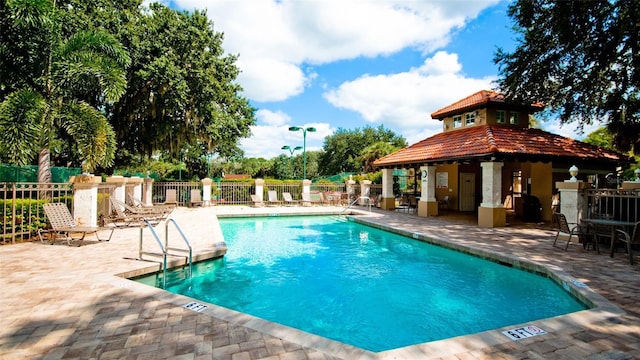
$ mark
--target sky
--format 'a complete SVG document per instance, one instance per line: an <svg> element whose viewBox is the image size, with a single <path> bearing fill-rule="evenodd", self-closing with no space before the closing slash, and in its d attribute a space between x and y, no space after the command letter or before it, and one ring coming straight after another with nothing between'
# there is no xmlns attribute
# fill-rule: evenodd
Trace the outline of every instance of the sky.
<svg viewBox="0 0 640 360"><path fill-rule="evenodd" d="M340 128L350 130L358 128L383 126L404 137L412 144L442 131L442 122L430 118L431 113L478 91L494 89L499 70L493 59L497 47L513 52L516 46L511 20L507 15L508 1L500 0L175 0L159 1L176 10L206 10L216 32L224 33L223 49L228 53L238 55L237 65L241 72L237 81L244 90L240 95L248 99L256 111L257 124L252 127L252 136L241 141L240 146L247 157L270 158L290 153L281 146L303 146L303 132L289 132L289 126L314 127L318 131L306 133L306 150L321 150L324 138ZM583 133L578 133L576 124L560 125L558 121L550 120L541 124L546 131L577 139L596 129L597 125L585 126Z"/></svg>

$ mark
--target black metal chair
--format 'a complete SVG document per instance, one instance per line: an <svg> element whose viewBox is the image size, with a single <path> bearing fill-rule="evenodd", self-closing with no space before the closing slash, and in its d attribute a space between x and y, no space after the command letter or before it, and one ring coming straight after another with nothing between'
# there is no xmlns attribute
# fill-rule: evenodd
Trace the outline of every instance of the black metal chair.
<svg viewBox="0 0 640 360"><path fill-rule="evenodd" d="M629 257L630 264L633 265L634 263L634 259L632 249L632 245L640 245L640 221L635 223L635 224L631 235L623 230L617 229L618 236L614 239L612 241L618 240L626 243L627 250ZM615 247L612 246L610 256L613 257Z"/></svg>
<svg viewBox="0 0 640 360"><path fill-rule="evenodd" d="M593 235L589 232L589 227L574 223L568 223L565 215L561 213L553 213L554 220L558 227L556 235L553 244L555 248L558 240L561 235L568 238L564 248L566 252L569 244L573 236L575 236L579 238L584 237L590 237ZM597 250L597 241L595 246Z"/></svg>

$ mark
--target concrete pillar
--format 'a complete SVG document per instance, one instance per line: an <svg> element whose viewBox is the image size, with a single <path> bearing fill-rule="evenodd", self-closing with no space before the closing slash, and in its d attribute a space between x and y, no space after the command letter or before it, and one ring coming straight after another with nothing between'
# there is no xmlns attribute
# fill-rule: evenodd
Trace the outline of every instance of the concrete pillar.
<svg viewBox="0 0 640 360"><path fill-rule="evenodd" d="M106 181L108 185L113 185L114 189L111 195L114 199L124 203L126 196L126 185L127 179L122 176L115 175L113 176L107 177ZM124 207L120 209L124 211Z"/></svg>
<svg viewBox="0 0 640 360"><path fill-rule="evenodd" d="M436 170L436 166L420 166L421 176L421 197L418 203L418 216L428 217L429 216L438 216L438 204L435 196Z"/></svg>
<svg viewBox="0 0 640 360"><path fill-rule="evenodd" d="M210 206L211 204L211 195L212 193L211 188L213 180L209 178L205 178L201 180L202 186L203 187L202 194L203 206Z"/></svg>
<svg viewBox="0 0 640 360"><path fill-rule="evenodd" d="M126 187L129 194L131 196L135 199L142 201L142 189L143 179L137 176L134 176L127 179L127 185ZM133 205L135 204L130 204Z"/></svg>
<svg viewBox="0 0 640 360"><path fill-rule="evenodd" d="M361 192L360 196L363 197L369 198L370 196L371 181L369 180L362 180L360 184L361 184ZM369 199L366 199L360 198L359 203L359 205L369 205Z"/></svg>
<svg viewBox="0 0 640 360"><path fill-rule="evenodd" d="M502 168L505 163L492 161L492 162L481 162L482 172L482 202L478 210L478 225L484 227L504 227L506 224L506 211L502 203Z"/></svg>
<svg viewBox="0 0 640 360"><path fill-rule="evenodd" d="M563 182L556 182L556 187L559 191L560 197L560 212L564 214L568 223L580 223L581 219L588 217L588 203L587 190L590 186L590 184L582 181L572 181L568 180Z"/></svg>
<svg viewBox="0 0 640 360"><path fill-rule="evenodd" d="M255 182L255 194L259 199L260 201L264 201L263 196L264 183L265 183L263 179L256 179Z"/></svg>
<svg viewBox="0 0 640 360"><path fill-rule="evenodd" d="M142 201L145 206L152 206L153 204L153 185L154 179L152 178L145 178L143 181L144 186L143 187L143 192Z"/></svg>
<svg viewBox="0 0 640 360"><path fill-rule="evenodd" d="M345 185L348 199L348 203L351 204L351 202L355 200L355 186L356 182L353 180L353 176L351 175L350 175L348 180L347 180Z"/></svg>
<svg viewBox="0 0 640 360"><path fill-rule="evenodd" d="M98 212L98 187L101 182L101 177L90 175L78 175L72 180L73 186L73 214L75 222L79 226L97 226Z"/></svg>
<svg viewBox="0 0 640 360"><path fill-rule="evenodd" d="M310 194L311 182L312 184L311 180L305 179L303 180L302 181L302 193L306 194Z"/></svg>
<svg viewBox="0 0 640 360"><path fill-rule="evenodd" d="M380 208L386 210L395 210L395 196L393 192L393 169L382 169L382 197L380 201Z"/></svg>

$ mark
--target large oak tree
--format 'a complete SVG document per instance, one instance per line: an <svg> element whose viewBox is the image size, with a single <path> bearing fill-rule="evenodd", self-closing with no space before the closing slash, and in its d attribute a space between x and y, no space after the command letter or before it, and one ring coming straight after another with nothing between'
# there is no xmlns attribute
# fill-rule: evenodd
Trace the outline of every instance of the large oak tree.
<svg viewBox="0 0 640 360"><path fill-rule="evenodd" d="M577 121L581 126L598 121L605 122L618 149L624 151L634 149L637 154L640 150L640 1L634 0L587 1L517 0L509 6L509 15L515 22L517 47L512 53L498 49L494 60L500 67L499 88L509 97L525 102L542 102L548 106L548 114L559 116L562 123Z"/></svg>

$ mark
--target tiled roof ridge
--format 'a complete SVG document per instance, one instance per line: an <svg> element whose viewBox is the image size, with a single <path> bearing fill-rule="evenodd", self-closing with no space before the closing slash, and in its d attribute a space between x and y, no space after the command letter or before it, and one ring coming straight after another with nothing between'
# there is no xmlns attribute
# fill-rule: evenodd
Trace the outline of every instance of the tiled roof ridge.
<svg viewBox="0 0 640 360"><path fill-rule="evenodd" d="M494 133L493 129L491 125L486 125L487 141L489 149L489 151L493 153L497 153L498 152L498 148L495 137L494 138Z"/></svg>

